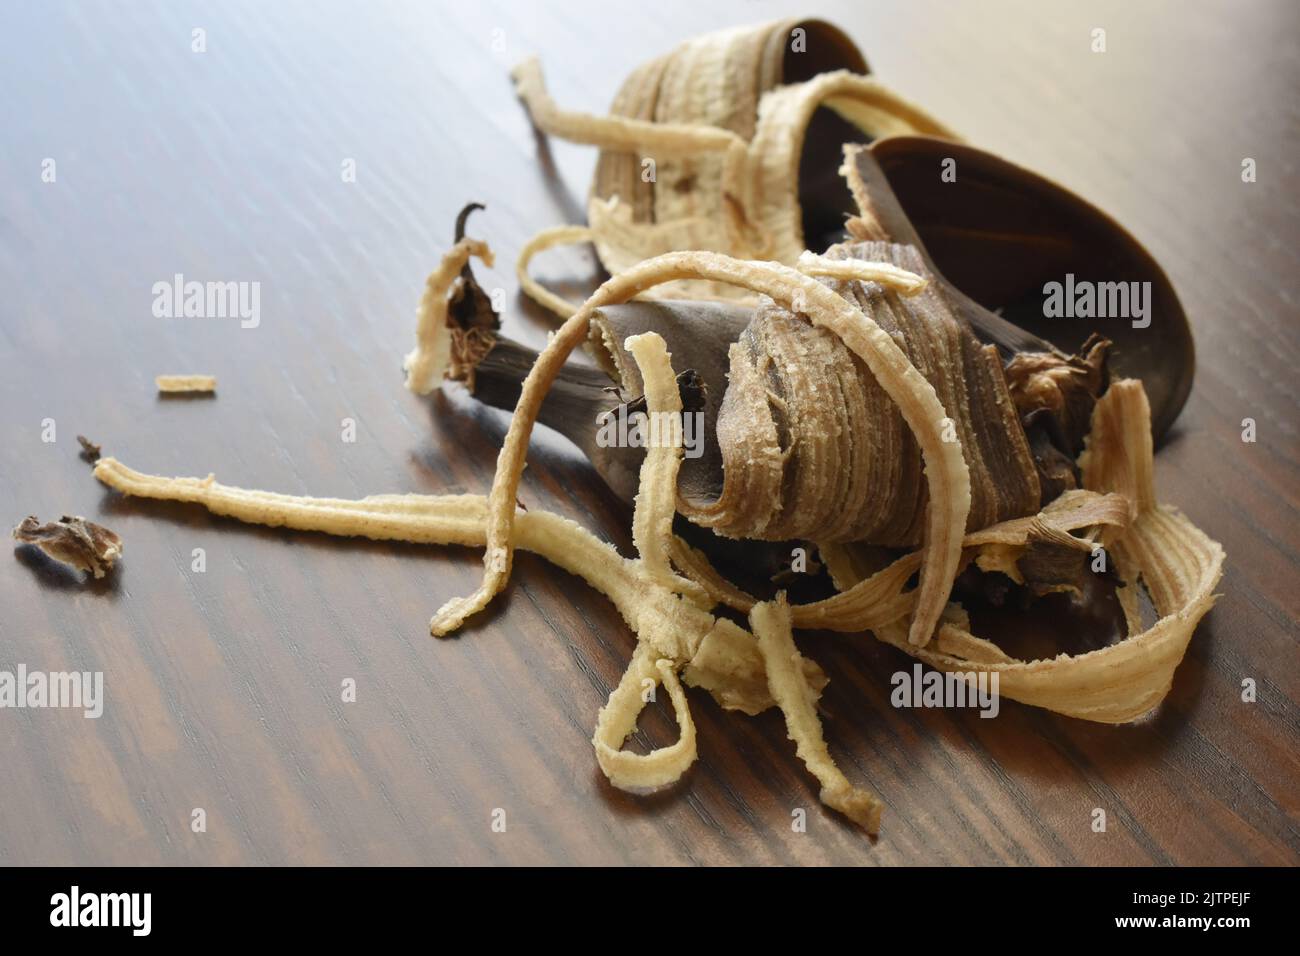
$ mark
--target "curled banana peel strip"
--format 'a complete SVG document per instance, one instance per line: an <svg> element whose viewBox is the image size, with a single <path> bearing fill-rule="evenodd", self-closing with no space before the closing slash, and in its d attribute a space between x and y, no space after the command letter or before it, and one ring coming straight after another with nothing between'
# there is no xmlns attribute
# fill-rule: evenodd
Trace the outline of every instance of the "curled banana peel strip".
<svg viewBox="0 0 1300 956"><path fill-rule="evenodd" d="M516 265L516 276L525 294L562 319L567 319L579 308L547 288L529 273L528 267L534 256L541 252L560 246L591 241L593 234L591 229L581 226L560 226L542 231L529 240L521 250Z"/></svg>
<svg viewBox="0 0 1300 956"><path fill-rule="evenodd" d="M814 112L823 105L872 137L913 134L959 139L950 129L873 78L842 70L818 74L813 79L772 89L759 99L757 123L750 141L721 126L650 121L617 116L600 116L561 109L546 90L539 61L531 57L512 71L516 91L537 128L551 136L608 150L666 159L716 156L713 163L703 162L690 196L667 196L653 221L637 221L630 206L618 196L592 196L588 204L589 228L563 227L544 231L526 245L517 269L525 293L564 319L573 307L528 275L527 266L536 251L571 242L593 241L602 265L614 274L657 256L684 249L717 252L743 259L770 259L792 266L806 248L798 190L800 159L806 133ZM706 280L674 282L654 294L664 298L744 298L743 292L724 283Z"/></svg>
<svg viewBox="0 0 1300 956"><path fill-rule="evenodd" d="M802 225L802 208L798 197L799 167L806 133L814 112L823 105L875 139L904 135L920 135L952 140L961 140L951 129L873 78L841 70L821 74L806 82L776 88L760 99L758 124L747 154L748 166L742 180L744 209L753 211L753 220L764 235L772 237L769 256L783 262L793 262L808 246Z"/></svg>
<svg viewBox="0 0 1300 956"><path fill-rule="evenodd" d="M749 620L762 656L772 697L785 715L788 737L796 743L797 754L822 787L819 797L823 803L842 813L870 833L878 831L883 804L875 794L852 785L831 758L816 711L816 699L802 678L802 659L793 640L790 609L782 593L775 601L756 604L750 612Z"/></svg>

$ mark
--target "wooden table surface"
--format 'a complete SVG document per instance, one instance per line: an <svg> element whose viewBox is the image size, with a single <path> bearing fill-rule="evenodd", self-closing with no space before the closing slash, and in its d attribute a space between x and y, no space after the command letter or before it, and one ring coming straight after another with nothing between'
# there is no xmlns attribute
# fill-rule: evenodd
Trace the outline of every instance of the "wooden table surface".
<svg viewBox="0 0 1300 956"><path fill-rule="evenodd" d="M98 721L67 710L0 710L0 864L828 863L1294 864L1300 851L1297 470L1297 195L1300 6L1290 2L1094 4L780 3L291 3L54 3L11 6L0 34L4 116L0 131L0 493L8 521L78 512L118 530L126 558L107 583L89 583L21 547L0 571L0 669L103 671L107 705ZM470 231L490 240L500 258L483 283L507 289L507 331L540 345L549 320L517 294L512 265L520 245L539 228L580 220L595 151L538 139L507 81L510 64L537 51L560 103L602 111L630 67L705 29L812 13L837 21L861 44L876 73L980 145L1057 179L1108 210L1144 241L1168 272L1194 324L1200 361L1193 396L1157 461L1159 492L1227 548L1221 599L1197 632L1164 706L1140 724L1111 728L1006 702L996 721L965 711L891 708L889 677L911 660L871 639L811 634L800 645L828 671L826 736L848 775L880 792L888 807L876 842L822 809L775 711L751 720L692 690L701 758L677 788L645 800L607 785L588 744L596 716L632 651L633 637L601 595L536 558L521 554L509 591L455 640L427 636L430 612L477 583L478 552L353 541L243 526L194 507L127 501L99 485L76 453L81 432L133 467L291 493L354 497L381 492L486 492L506 422L453 390L425 401L403 390L400 371L424 277L448 246L453 216L469 199L488 203ZM538 435L520 497L527 507L555 509L629 548L629 515L560 438ZM154 318L152 285L180 273L191 279L260 282L260 322ZM192 370L220 377L215 399L159 400L153 376ZM597 277L589 250L538 260L548 281ZM664 744L676 733L661 706L643 720L644 739ZM1107 53L1090 52L1092 28L1107 29ZM1242 158L1257 160L1258 182L1242 183ZM796 807L808 808L807 833L791 831ZM206 53L192 52L192 29L206 30ZM1258 441L1242 442L1242 419L1255 420ZM1107 810L1106 833L1091 830L1095 807ZM1242 702L1243 679L1256 681L1258 701Z"/></svg>

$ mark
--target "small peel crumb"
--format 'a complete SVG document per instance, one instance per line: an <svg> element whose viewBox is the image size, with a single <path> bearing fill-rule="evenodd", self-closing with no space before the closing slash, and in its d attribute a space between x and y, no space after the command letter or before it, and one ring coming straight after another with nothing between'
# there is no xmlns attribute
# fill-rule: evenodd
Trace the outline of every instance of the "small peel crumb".
<svg viewBox="0 0 1300 956"><path fill-rule="evenodd" d="M159 392L168 393L210 393L216 391L216 377L208 375L160 375L155 378L156 386Z"/></svg>
<svg viewBox="0 0 1300 956"><path fill-rule="evenodd" d="M34 545L56 560L92 574L96 578L103 578L123 551L122 539L109 529L78 516L63 515L58 521L41 525L35 516L29 516L13 530L13 537L21 543Z"/></svg>
<svg viewBox="0 0 1300 956"><path fill-rule="evenodd" d="M86 460L93 463L101 457L102 451L101 445L93 442L84 436L79 434L76 438L82 449L81 457Z"/></svg>

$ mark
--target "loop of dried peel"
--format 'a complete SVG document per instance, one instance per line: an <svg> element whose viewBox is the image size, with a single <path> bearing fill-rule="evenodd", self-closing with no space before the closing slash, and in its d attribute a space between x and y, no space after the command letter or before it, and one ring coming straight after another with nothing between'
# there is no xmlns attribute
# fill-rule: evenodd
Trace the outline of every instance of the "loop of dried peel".
<svg viewBox="0 0 1300 956"><path fill-rule="evenodd" d="M842 592L821 602L791 608L793 625L845 631L871 630L876 637L943 671L998 672L1001 695L1081 719L1110 723L1132 721L1153 709L1164 698L1197 624L1214 602L1214 589L1222 575L1223 549L1177 511L1156 504L1149 406L1140 382L1124 380L1113 383L1096 407L1082 467L1086 489L1067 492L1035 516L1005 522L968 534L962 543L968 548L1023 545L1029 525L1036 520L1063 532L1091 528L1109 529L1111 556L1126 585L1118 591L1130 627L1127 640L1084 654L1031 661L1014 659L992 643L955 624L944 624L929 648L911 646L903 620L913 595L901 590L920 561L913 552L865 579L834 558L834 551L822 551ZM721 578L702 555L677 542L673 559L686 574L703 584L714 600L745 612L757 606L755 600ZM1150 593L1161 619L1142 631L1135 590L1140 581Z"/></svg>
<svg viewBox="0 0 1300 956"><path fill-rule="evenodd" d="M802 207L798 194L799 170L804 142L813 113L823 105L877 140L894 135L918 135L960 140L951 129L882 84L878 79L845 71L825 72L803 83L789 85L769 91L760 100L755 135L750 145L741 201L756 219L756 224L772 241L771 257L793 263L808 245L802 226Z"/></svg>
<svg viewBox="0 0 1300 956"><path fill-rule="evenodd" d="M599 763L611 783L625 790L650 791L675 782L696 759L695 727L675 669L693 657L700 646L682 647L660 638L656 643L655 634L636 627L638 646L625 674L599 713L592 741ZM657 416L658 425L650 429L651 439L641 468L633 518L633 538L643 575L662 590L659 600L673 602L681 592L709 608L703 589L673 572L668 552L675 506L677 476L682 456L681 399L665 342L657 333L649 332L627 338L624 345L638 364L649 416ZM648 701L647 692L660 682L668 689L680 730L678 742L643 755L622 751L622 745L635 729L637 720Z"/></svg>
<svg viewBox="0 0 1300 956"><path fill-rule="evenodd" d="M493 255L486 242L466 237L456 243L429 276L417 312L417 342L415 348L404 358L403 367L407 374L405 387L418 394L426 394L439 386L452 361L452 343L447 321L450 294L459 281L459 275L471 256L479 258L490 268L493 263Z"/></svg>
<svg viewBox="0 0 1300 956"><path fill-rule="evenodd" d="M560 226L545 230L533 236L520 251L516 266L516 275L522 289L529 297L561 318L566 319L576 312L578 307L545 287L542 283L529 274L528 267L532 259L537 253L559 246L592 241L593 235L592 230L582 226Z"/></svg>
<svg viewBox="0 0 1300 956"><path fill-rule="evenodd" d="M592 741L600 767L613 786L633 792L646 793L676 783L697 757L696 732L691 713L673 663L666 659L655 660L653 649L644 643L639 645L625 674L600 712ZM668 691L679 728L679 739L672 744L643 755L621 749L624 742L635 731L637 718L648 702L649 690L661 683Z"/></svg>
<svg viewBox="0 0 1300 956"><path fill-rule="evenodd" d="M740 261L711 252L670 253L640 264L607 280L553 335L526 378L498 462L489 501L488 554L483 582L471 596L445 604L430 623L433 634L444 634L459 627L467 617L483 608L508 580L514 505L531 431L544 397L570 353L586 340L592 314L599 308L621 303L655 286L678 279L707 279L734 284L768 296L787 308L797 304L813 323L834 332L861 359L897 407L921 448L930 498L920 580L909 640L919 646L928 641L944 608L961 558L961 540L971 500L970 477L959 442L945 441L941 430L946 414L932 385L917 371L895 341L857 307L816 280L781 264Z"/></svg>

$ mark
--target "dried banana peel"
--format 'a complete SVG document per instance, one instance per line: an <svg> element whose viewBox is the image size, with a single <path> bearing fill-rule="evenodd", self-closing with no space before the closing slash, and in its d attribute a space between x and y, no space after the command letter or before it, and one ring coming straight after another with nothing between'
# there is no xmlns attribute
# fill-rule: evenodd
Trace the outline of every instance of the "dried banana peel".
<svg viewBox="0 0 1300 956"><path fill-rule="evenodd" d="M685 685L705 689L725 708L753 715L776 705L825 803L874 834L884 805L879 796L849 781L832 760L815 706L828 677L797 650L794 628L869 633L942 671L998 675L1000 694L1070 716L1113 724L1136 719L1160 704L1222 574L1223 550L1177 511L1158 503L1153 484L1151 409L1140 381L1106 381L1106 343L1091 340L1073 357L1029 336L978 338L972 330L1017 331L949 287L866 160L846 153L847 189L860 204L845 243L814 243L810 152L826 128L868 138L904 133L951 137L951 131L865 75L867 65L842 33L818 21L784 21L698 38L634 72L605 118L567 112L550 99L535 60L515 70L516 89L541 130L602 149L586 225L548 230L526 246L517 270L525 292L565 318L539 355L499 339L497 316L468 268L471 257L492 262L487 244L464 237L464 211L453 248L429 277L420 304L415 347L405 359L408 389L424 395L449 380L492 391L514 409L489 496L378 495L356 500L302 498L234 488L207 479L155 477L102 457L94 475L126 495L195 503L245 522L332 534L484 548L484 579L475 594L446 603L429 622L433 635L451 634L506 586L515 548L530 549L586 581L613 601L637 640L626 671L597 716L592 742L601 769L614 786L640 793L674 784L698 758L697 733ZM591 454L612 487L635 498L630 559L565 517L516 507L531 432L554 388L583 411L582 395L603 394L611 381L667 426L635 459ZM956 577L967 568L999 573L1040 593L1071 589L1081 558L1104 547L1119 573L1128 638L1086 654L1017 660L990 635L978 636L952 597ZM716 534L746 542L814 541L839 592L820 601L759 600L730 580L673 530L677 514ZM592 241L612 277L581 305L566 302L529 276L527 262L538 251L574 241ZM624 750L653 687L665 688L679 728L678 740L644 755ZM703 409L714 427L701 464L684 464L685 413ZM574 371L565 361L579 347L590 347L605 371ZM706 356L664 341L692 342L691 320L704 332ZM1160 619L1143 626L1137 588L1148 591ZM789 43L801 30L815 56L792 61ZM1003 355L1010 340L1032 346ZM512 365L520 380L502 389Z"/></svg>

